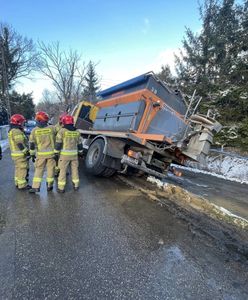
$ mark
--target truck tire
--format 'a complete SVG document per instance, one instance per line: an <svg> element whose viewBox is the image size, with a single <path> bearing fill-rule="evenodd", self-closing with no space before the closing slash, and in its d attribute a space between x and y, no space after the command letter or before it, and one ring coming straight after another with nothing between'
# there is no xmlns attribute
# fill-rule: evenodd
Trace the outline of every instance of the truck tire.
<svg viewBox="0 0 248 300"><path fill-rule="evenodd" d="M87 171L94 175L96 175L101 176L104 171L105 171L106 167L102 165L102 161L104 156L103 149L104 151L104 143L103 139L98 139L94 141L90 146L87 153L85 163Z"/></svg>
<svg viewBox="0 0 248 300"><path fill-rule="evenodd" d="M105 144L103 139L96 139L90 146L88 150L85 162L86 167L87 171L96 176L111 177L116 171L116 170L103 166L102 163L104 156L103 152Z"/></svg>

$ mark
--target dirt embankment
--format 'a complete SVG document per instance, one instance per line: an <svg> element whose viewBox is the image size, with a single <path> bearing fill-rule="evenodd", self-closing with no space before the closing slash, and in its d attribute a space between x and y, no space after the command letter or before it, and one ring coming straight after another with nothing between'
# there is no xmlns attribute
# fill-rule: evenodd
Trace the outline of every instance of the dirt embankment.
<svg viewBox="0 0 248 300"><path fill-rule="evenodd" d="M172 184L164 183L152 177L148 177L148 180L138 178L119 176L119 179L123 181L130 186L139 190L152 200L158 202L162 205L167 207L168 210L178 217L185 220L189 223L189 229L195 232L203 232L210 237L215 239L221 246L225 246L226 248L240 254L248 260L248 220L242 218L232 214L228 211L210 202L206 199L195 195L178 186Z"/></svg>

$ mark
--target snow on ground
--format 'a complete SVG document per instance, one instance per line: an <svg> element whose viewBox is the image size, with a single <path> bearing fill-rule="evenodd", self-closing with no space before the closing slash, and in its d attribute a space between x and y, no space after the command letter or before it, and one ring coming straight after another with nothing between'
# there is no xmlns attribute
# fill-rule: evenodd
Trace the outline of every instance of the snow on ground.
<svg viewBox="0 0 248 300"><path fill-rule="evenodd" d="M248 159L246 158L232 156L225 154L215 153L208 156L204 165L194 162L188 162L186 166L181 166L173 165L178 168L188 170L197 173L201 173L214 176L221 178L241 183L245 183L248 184Z"/></svg>
<svg viewBox="0 0 248 300"><path fill-rule="evenodd" d="M156 185L158 185L156 186L160 189L163 189L166 185L167 187L167 183L162 182L161 180L152 176L148 176L147 179L147 181L152 183Z"/></svg>
<svg viewBox="0 0 248 300"><path fill-rule="evenodd" d="M0 126L0 144L3 152L4 151L8 148L9 145L8 142L8 134L9 126L7 125L3 125L5 126Z"/></svg>
<svg viewBox="0 0 248 300"><path fill-rule="evenodd" d="M3 152L9 147L8 139L4 139L6 140L0 140L0 144Z"/></svg>
<svg viewBox="0 0 248 300"><path fill-rule="evenodd" d="M241 183L248 184L248 177L245 178L245 179L230 177L229 174L224 175L220 174L214 172L206 171L199 169L191 167L182 166L171 164L174 166L180 169L187 170L191 172L204 174L214 176L223 179L232 181Z"/></svg>

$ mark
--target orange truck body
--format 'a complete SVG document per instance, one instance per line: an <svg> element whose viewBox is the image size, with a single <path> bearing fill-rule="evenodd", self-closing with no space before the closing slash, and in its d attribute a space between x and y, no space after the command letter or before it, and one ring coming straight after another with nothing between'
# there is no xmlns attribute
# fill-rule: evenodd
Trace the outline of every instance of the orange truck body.
<svg viewBox="0 0 248 300"><path fill-rule="evenodd" d="M168 169L171 162L182 164L188 159L198 160L207 155L213 138L213 131L218 131L220 127L219 123L212 119L205 116L196 116L192 119L187 117L188 108L184 100L178 91L172 91L152 73L147 73L99 93L98 96L99 101L94 105L83 102L74 110L74 114L76 121L76 125L86 142L85 145L90 149L92 143L99 139L104 139L105 146L104 153L113 166L119 171L125 166L138 169L162 178ZM96 111L94 117L89 118L90 112L92 116L92 110ZM114 165L113 161L118 160L122 163ZM131 152L133 157L128 157Z"/></svg>

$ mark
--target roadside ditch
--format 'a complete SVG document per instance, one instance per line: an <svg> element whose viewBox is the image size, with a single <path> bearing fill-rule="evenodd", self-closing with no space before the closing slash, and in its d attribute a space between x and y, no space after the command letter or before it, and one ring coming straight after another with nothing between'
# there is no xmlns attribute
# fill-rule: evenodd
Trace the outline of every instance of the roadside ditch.
<svg viewBox="0 0 248 300"><path fill-rule="evenodd" d="M150 176L145 180L145 178L127 177L118 174L118 179L133 188L138 190L151 200L157 202L171 212L174 216L183 220L188 223L188 228L195 235L202 235L214 241L216 245L229 254L236 260L241 260L248 263L248 220L235 215L227 210L212 203L205 198L201 197L189 192L185 189L173 184L163 182Z"/></svg>

